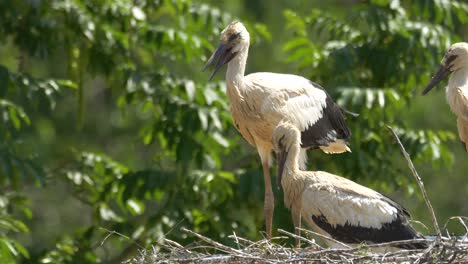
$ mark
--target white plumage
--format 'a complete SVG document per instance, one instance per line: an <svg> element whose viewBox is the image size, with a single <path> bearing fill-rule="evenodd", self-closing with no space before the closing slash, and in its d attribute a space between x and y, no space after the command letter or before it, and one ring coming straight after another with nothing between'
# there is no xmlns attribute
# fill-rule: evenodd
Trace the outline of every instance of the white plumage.
<svg viewBox="0 0 468 264"><path fill-rule="evenodd" d="M310 184L302 196L303 209L307 212L311 212L314 215L324 215L327 219L328 223L333 226L349 224L355 226L359 226L380 229L383 223L391 223L397 216L397 209L385 201L380 199L382 196L374 192L369 192L368 196L355 192L345 192L339 184L346 184L346 179L324 172L319 171L313 173L308 180ZM354 184L346 187L357 189L358 185Z"/></svg>
<svg viewBox="0 0 468 264"><path fill-rule="evenodd" d="M262 103L260 111L271 118L281 117L286 118L291 122L297 124L300 130L304 130L308 127L316 123L323 115L323 110L326 106L326 93L322 90L312 85L310 81L302 77L293 75L285 74L259 73L255 73L246 76L245 80L251 82L252 86L257 86L261 85L269 88L268 92ZM295 84L295 86L285 86L285 84Z"/></svg>
<svg viewBox="0 0 468 264"><path fill-rule="evenodd" d="M228 64L226 75L227 95L231 104L231 113L235 126L247 142L256 147L262 162L265 185L265 217L267 236L271 238L271 230L274 205L274 199L270 179L269 169L272 147L271 141L272 131L281 120L288 120L298 126L303 134L303 148L319 148L328 153L339 153L350 151L346 143L350 133L345 123L342 111L321 87L302 77L294 75L263 72L251 74L244 76L250 41L249 33L241 22L233 22L224 29L221 35L220 44L206 64L204 69L213 64L215 65L210 76L210 80L222 65ZM306 159L305 151L302 151L300 162L304 167Z"/></svg>
<svg viewBox="0 0 468 264"><path fill-rule="evenodd" d="M281 122L273 132L272 141L278 156L278 174L281 178L281 182L284 192L284 200L286 207L291 209L295 227L301 227L301 216L309 226L315 231L333 238L341 242L351 244L364 242L373 243L387 242L417 238L423 238L408 224L409 213L397 203L377 192L347 179L322 171L303 171L299 169L298 158L301 143L300 132L296 126L287 122ZM425 243L406 245L408 247L425 247Z"/></svg>
<svg viewBox="0 0 468 264"><path fill-rule="evenodd" d="M457 117L457 124L459 137L464 146L466 151L468 152L468 43L462 42L453 44L446 52L442 60L440 68L438 70L424 90L422 94L425 95L442 80L451 74L448 85L446 89L446 97L451 109Z"/></svg>

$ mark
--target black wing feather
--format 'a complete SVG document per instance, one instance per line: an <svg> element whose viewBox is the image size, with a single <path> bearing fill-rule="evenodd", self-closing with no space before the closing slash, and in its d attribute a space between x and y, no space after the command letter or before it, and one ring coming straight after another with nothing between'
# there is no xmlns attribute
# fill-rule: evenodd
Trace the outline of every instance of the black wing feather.
<svg viewBox="0 0 468 264"><path fill-rule="evenodd" d="M311 81L311 85L323 90L326 94L326 106L323 110L323 116L316 123L306 128L301 134L302 148L317 148L321 146L327 146L331 143L337 141L338 139L347 140L351 137L351 133L345 122L345 117L341 108L337 105L326 91L319 85Z"/></svg>
<svg viewBox="0 0 468 264"><path fill-rule="evenodd" d="M323 215L317 216L312 216L312 220L322 229L331 235L335 239L344 243L360 243L364 242L373 243L381 243L406 240L424 238L419 233L410 226L408 220L402 215L398 214L398 217L392 222L383 224L380 229L355 226L349 224L332 226ZM417 242L415 243L407 243L399 245L396 247L408 249L418 249L427 248L427 243L423 242Z"/></svg>

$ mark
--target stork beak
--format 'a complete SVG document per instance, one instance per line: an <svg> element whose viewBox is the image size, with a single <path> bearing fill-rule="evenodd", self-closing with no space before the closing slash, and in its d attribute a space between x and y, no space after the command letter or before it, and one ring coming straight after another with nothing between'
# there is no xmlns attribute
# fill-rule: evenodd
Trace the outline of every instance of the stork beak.
<svg viewBox="0 0 468 264"><path fill-rule="evenodd" d="M425 95L426 94L432 89L441 81L446 78L449 73L450 73L450 68L445 65L441 65L436 73L432 78L430 82L424 89L422 93L422 95Z"/></svg>
<svg viewBox="0 0 468 264"><path fill-rule="evenodd" d="M277 161L278 165L277 176L277 186L279 190L281 187L282 178L284 170L284 165L286 161L288 154L288 152L284 150L282 150L277 153Z"/></svg>
<svg viewBox="0 0 468 264"><path fill-rule="evenodd" d="M222 66L226 64L230 61L236 56L237 52L232 52L232 47L228 47L226 44L220 43L217 48L213 53L205 65L202 71L204 71L211 65L216 61L216 63L212 72L209 77L210 81L216 73Z"/></svg>
<svg viewBox="0 0 468 264"><path fill-rule="evenodd" d="M422 96L426 94L432 89L441 81L444 79L452 72L451 67L452 67L451 63L455 60L457 56L456 55L452 55L443 60L442 64L441 65L436 73L432 78L430 82L425 88L422 93Z"/></svg>

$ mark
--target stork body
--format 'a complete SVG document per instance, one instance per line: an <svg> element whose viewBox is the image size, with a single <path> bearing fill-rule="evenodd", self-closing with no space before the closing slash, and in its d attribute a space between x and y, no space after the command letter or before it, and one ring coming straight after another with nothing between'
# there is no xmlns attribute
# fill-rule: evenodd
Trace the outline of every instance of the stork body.
<svg viewBox="0 0 468 264"><path fill-rule="evenodd" d="M424 238L411 227L408 220L409 214L402 206L389 198L373 190L341 177L322 171L303 171L299 169L298 158L300 150L300 132L293 124L281 122L273 133L273 143L278 154L278 175L281 175L281 183L284 190L284 201L287 208L291 209L294 226L300 227L302 217L310 228L319 233L333 238L338 241L349 244L355 244L363 242L372 243L378 243L411 239ZM403 245L403 247L425 248L425 243ZM296 233L300 232L296 228Z"/></svg>
<svg viewBox="0 0 468 264"><path fill-rule="evenodd" d="M221 43L206 64L205 68L215 63L214 69L210 76L210 80L221 66L228 63L226 75L227 93L231 106L231 112L235 127L247 142L256 147L262 163L265 185L265 203L264 207L267 237L271 237L272 220L274 207L274 200L269 171L272 147L271 138L273 130L281 120L288 120L298 126L302 134L303 148L319 148L328 153L341 153L349 150L346 141L349 137L350 133L345 123L342 111L322 88L316 84L302 77L294 75L263 72L244 76L250 40L249 34L245 27L239 22L233 22L222 32ZM301 151L301 166L305 166L306 157L305 151Z"/></svg>
<svg viewBox="0 0 468 264"><path fill-rule="evenodd" d="M464 146L466 151L468 152L468 43L463 42L454 44L448 49L443 58L439 69L424 90L423 95L427 93L442 80L451 74L446 91L446 97L451 109L457 117L457 124L459 137Z"/></svg>

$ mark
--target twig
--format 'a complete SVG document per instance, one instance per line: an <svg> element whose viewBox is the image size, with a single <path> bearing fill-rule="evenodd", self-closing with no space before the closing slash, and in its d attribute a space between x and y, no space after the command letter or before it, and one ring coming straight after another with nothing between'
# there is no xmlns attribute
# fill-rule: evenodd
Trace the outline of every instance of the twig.
<svg viewBox="0 0 468 264"><path fill-rule="evenodd" d="M233 230L233 235L227 237L231 238L235 238L234 239L238 247L238 249L240 249L239 246L240 248L240 243L238 238L235 232Z"/></svg>
<svg viewBox="0 0 468 264"><path fill-rule="evenodd" d="M419 225L423 227L425 230L429 230L429 228L423 223L417 220L410 219L410 221L409 219L410 223L414 223Z"/></svg>
<svg viewBox="0 0 468 264"><path fill-rule="evenodd" d="M164 237L166 237L177 227L186 220L183 218L182 219L169 229L169 231L164 234Z"/></svg>
<svg viewBox="0 0 468 264"><path fill-rule="evenodd" d="M276 230L280 233L285 234L299 240L306 242L311 245L317 246L321 248L316 242L311 240L295 234L289 232L282 229L281 229Z"/></svg>
<svg viewBox="0 0 468 264"><path fill-rule="evenodd" d="M254 242L245 248L248 249L254 247L259 247L265 244L269 245L270 243L271 241L275 240L286 238L287 240L287 237L275 237L271 238L271 240L265 239L260 240L256 242Z"/></svg>
<svg viewBox="0 0 468 264"><path fill-rule="evenodd" d="M165 238L164 237L164 242L174 247L179 249L183 249L184 247L178 243L172 240Z"/></svg>
<svg viewBox="0 0 468 264"><path fill-rule="evenodd" d="M417 263L421 263L422 259L422 257L426 257L427 259L427 257L432 251L435 246L436 243L429 245L429 247L423 251L423 253L418 257L414 263L417 264Z"/></svg>
<svg viewBox="0 0 468 264"><path fill-rule="evenodd" d="M235 253L241 256L246 257L253 257L248 254L239 250L226 246L222 244L211 239L201 235L193 231L189 230L185 228L180 229L184 232L188 233L195 236L200 239L216 247L216 249L224 251L227 253Z"/></svg>
<svg viewBox="0 0 468 264"><path fill-rule="evenodd" d="M468 217L462 216L455 216L451 217L446 221L444 225L444 229L447 229L447 226L449 222L455 219L459 221L460 223L464 228L466 233L465 232L465 236L468 235L468 227L465 222L464 220L468 220Z"/></svg>
<svg viewBox="0 0 468 264"><path fill-rule="evenodd" d="M101 247L103 246L105 242L110 236L115 235L122 237L129 240L139 247L140 249L144 249L146 248L142 246L133 239L125 235L113 230L112 231L107 229L103 227L98 227L103 230L104 230L108 233L105 238L101 241L100 245Z"/></svg>
<svg viewBox="0 0 468 264"><path fill-rule="evenodd" d="M241 242L245 244L246 245L250 245L254 244L254 242L250 240L240 237L237 236L235 232L233 232L233 235L229 235L228 238L234 239L239 246Z"/></svg>
<svg viewBox="0 0 468 264"><path fill-rule="evenodd" d="M365 245L370 248L391 247L394 247L402 245L413 244L424 242L435 242L427 239L410 239L408 240L403 240L387 242L375 244L371 244Z"/></svg>
<svg viewBox="0 0 468 264"><path fill-rule="evenodd" d="M306 229L300 228L296 228L300 230L300 231L304 231L306 233L312 234L320 237L332 242L340 245L348 249L350 249L353 248L348 245L334 239L330 237L328 237L319 233Z"/></svg>
<svg viewBox="0 0 468 264"><path fill-rule="evenodd" d="M393 129L389 126L386 127L389 129L393 136L396 140L399 146L401 151L406 159L414 177L415 177L417 183L422 193L423 197L430 212L432 221L437 234L438 239L440 239L442 235L441 232L440 228L438 224L436 216L427 194L425 190L423 182L415 168L411 160L409 155L406 151L399 138Z"/></svg>

